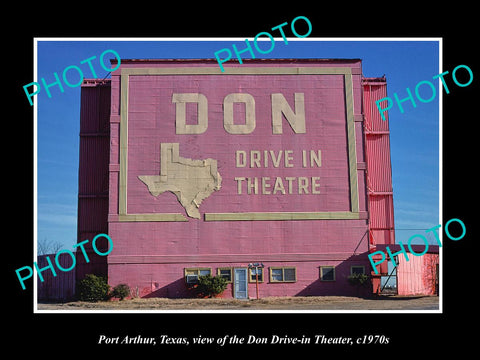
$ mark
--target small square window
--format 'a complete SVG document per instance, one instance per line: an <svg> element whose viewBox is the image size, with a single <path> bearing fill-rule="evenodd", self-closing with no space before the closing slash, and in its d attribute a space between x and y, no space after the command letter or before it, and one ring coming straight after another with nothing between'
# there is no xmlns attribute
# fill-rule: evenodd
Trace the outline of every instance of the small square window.
<svg viewBox="0 0 480 360"><path fill-rule="evenodd" d="M335 267L333 266L321 266L320 269L320 280L323 281L335 281Z"/></svg>
<svg viewBox="0 0 480 360"><path fill-rule="evenodd" d="M202 276L211 275L211 270L209 269L200 269L199 272L199 276Z"/></svg>
<svg viewBox="0 0 480 360"><path fill-rule="evenodd" d="M186 275L185 278L187 284L197 284L198 282L198 275L197 275L189 274L191 275Z"/></svg>
<svg viewBox="0 0 480 360"><path fill-rule="evenodd" d="M294 268L284 268L284 281L289 282L297 281L296 280L296 269Z"/></svg>
<svg viewBox="0 0 480 360"><path fill-rule="evenodd" d="M351 266L351 275L356 274L365 274L365 267L363 266Z"/></svg>
<svg viewBox="0 0 480 360"><path fill-rule="evenodd" d="M217 275L224 278L230 283L232 282L232 268L218 268L217 271Z"/></svg>
<svg viewBox="0 0 480 360"><path fill-rule="evenodd" d="M256 282L257 280L256 275L258 269L258 282L263 282L263 268L250 268L249 271L250 275L249 282Z"/></svg>
<svg viewBox="0 0 480 360"><path fill-rule="evenodd" d="M283 281L283 274L282 269L271 269L271 279L272 281L276 281L280 282Z"/></svg>

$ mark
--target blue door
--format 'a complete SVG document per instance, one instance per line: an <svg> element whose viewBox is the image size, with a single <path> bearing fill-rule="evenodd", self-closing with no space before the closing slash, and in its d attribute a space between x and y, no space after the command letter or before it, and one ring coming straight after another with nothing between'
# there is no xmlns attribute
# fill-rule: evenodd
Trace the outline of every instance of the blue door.
<svg viewBox="0 0 480 360"><path fill-rule="evenodd" d="M234 297L238 299L248 299L248 272L247 274L248 269L246 268L235 268L234 271Z"/></svg>

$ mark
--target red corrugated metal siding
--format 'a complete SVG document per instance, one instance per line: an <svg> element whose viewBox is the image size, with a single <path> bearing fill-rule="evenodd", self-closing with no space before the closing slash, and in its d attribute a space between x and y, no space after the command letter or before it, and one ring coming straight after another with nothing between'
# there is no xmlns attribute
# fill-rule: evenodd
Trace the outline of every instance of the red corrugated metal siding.
<svg viewBox="0 0 480 360"><path fill-rule="evenodd" d="M109 163L110 131L109 127L110 115L110 97L111 93L110 80L85 80L82 85L81 100L80 127L79 187L78 202L78 242L89 240L85 247L91 262L86 263L82 256L78 258L76 276L77 280L82 279L85 274L92 273L99 275L107 275L107 259L93 252L91 245L93 238L100 233L108 233L108 199L109 173L108 169ZM108 244L98 242L97 247L99 251L106 251Z"/></svg>
<svg viewBox="0 0 480 360"><path fill-rule="evenodd" d="M106 234L107 230L106 224L108 215L108 198L104 197L94 197L90 198L83 198L79 199L78 210L78 227L84 235L79 241L84 241L86 233L90 233L97 234L102 232Z"/></svg>
<svg viewBox="0 0 480 360"><path fill-rule="evenodd" d="M110 101L110 80L105 80L101 81L97 80L85 80L82 85L81 98L81 113L80 132L83 133L93 134L98 133L108 133L109 129Z"/></svg>
<svg viewBox="0 0 480 360"><path fill-rule="evenodd" d="M100 194L104 195L108 194L108 172L105 174L105 166L108 166L109 154L109 137L107 132L101 135L92 136L87 133L81 133L80 135L81 139L79 159L79 172L83 175L79 179L79 194L85 195Z"/></svg>
<svg viewBox="0 0 480 360"><path fill-rule="evenodd" d="M76 277L76 281L80 281L82 279L88 274L95 274L99 276L103 276L107 277L107 268L106 270L107 265L105 260L108 256L100 256L93 251L91 252L86 252L89 259L89 261L87 264L82 253L77 256L77 264L75 269ZM92 236L89 240L90 240L94 237Z"/></svg>
<svg viewBox="0 0 480 360"><path fill-rule="evenodd" d="M384 113L387 120L383 120L376 106L376 101L386 96L386 78L363 78L363 103L365 148L368 200L370 247L371 252L376 251L377 245L394 244L394 222L392 176L390 149L388 114ZM386 263L380 267L381 274L375 277L372 271L374 292L380 287L380 276L389 273Z"/></svg>
<svg viewBox="0 0 480 360"><path fill-rule="evenodd" d="M384 112L385 120L383 120L377 107L375 101L379 100L387 96L386 85L386 78L363 78L364 100L364 107L363 109L365 117L365 130L368 131L385 132L383 131L389 132L389 121L388 112ZM385 107L387 104L382 102L380 106Z"/></svg>
<svg viewBox="0 0 480 360"><path fill-rule="evenodd" d="M427 295L438 295L439 275L438 273L439 269L439 254L438 253L434 254L425 254L429 256L423 257L424 264L423 269L424 269L423 274L423 279L425 291Z"/></svg>
<svg viewBox="0 0 480 360"><path fill-rule="evenodd" d="M438 253L428 253L418 257L410 253L408 255L410 261L406 261L405 257L402 253L398 257L397 277L398 289L398 295L434 295L436 292L436 266L439 261Z"/></svg>
<svg viewBox="0 0 480 360"><path fill-rule="evenodd" d="M70 271L66 272L59 270L55 262L55 254L51 254L49 255L42 255L37 257L37 266L41 269L49 265L46 259L48 256L55 269L57 276L53 276L52 270L48 269L42 272L44 280L42 283L38 278L37 285L37 296L38 300L57 300L65 301L73 298L75 291L75 267ZM62 268L66 269L70 268L72 264L72 260L71 256L65 253L63 253L58 256L58 262Z"/></svg>
<svg viewBox="0 0 480 360"><path fill-rule="evenodd" d="M364 116L365 148L367 168L367 177L369 216L369 224L371 235L370 243L373 245L378 244L394 244L394 238L393 195L388 120L388 115L386 115L387 120L383 121L375 104L376 101L386 96L386 83L385 78L368 78L363 80L364 100L363 106Z"/></svg>
<svg viewBox="0 0 480 360"><path fill-rule="evenodd" d="M383 229L391 229L393 222L393 205L391 196L371 196L369 202L369 210L373 215L370 219L370 226L372 230Z"/></svg>
<svg viewBox="0 0 480 360"><path fill-rule="evenodd" d="M368 163L368 177L369 181L368 185L372 191L379 192L392 192L392 183L390 159L390 151L386 151L390 149L389 135L368 135L367 133L366 151L371 161Z"/></svg>
<svg viewBox="0 0 480 360"><path fill-rule="evenodd" d="M87 251L90 262L87 264L82 253L77 253L76 264L75 268L67 272L57 269L55 262L55 255L38 256L38 266L42 268L48 265L46 257L49 256L58 276L54 277L50 270L42 272L45 281L37 281L38 291L37 295L39 300L68 300L74 297L76 280L81 279L88 273L107 275L107 265L106 258L99 255L92 251L91 242L94 236L100 233L108 233L108 181L109 139L110 91L110 80L83 80L81 96L80 125L79 186L77 243L88 239L89 243L84 246ZM68 268L72 265L72 260L69 254L61 254L58 259L61 267ZM99 251L105 252L109 244L100 241L96 244Z"/></svg>
<svg viewBox="0 0 480 360"><path fill-rule="evenodd" d="M421 294L423 291L422 270L423 260L420 258L409 256L409 261L407 262L403 254L398 255L397 280L397 289L399 295L412 295Z"/></svg>

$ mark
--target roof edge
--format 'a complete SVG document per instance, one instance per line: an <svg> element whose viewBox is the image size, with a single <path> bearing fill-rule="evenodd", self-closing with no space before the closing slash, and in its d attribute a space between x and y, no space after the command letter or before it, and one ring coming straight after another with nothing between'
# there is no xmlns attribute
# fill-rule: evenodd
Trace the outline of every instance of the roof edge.
<svg viewBox="0 0 480 360"><path fill-rule="evenodd" d="M347 59L341 58L273 58L257 58L255 59L242 59L242 63L245 62L249 63L268 62L315 62L328 63L343 62L352 63L362 61L358 58ZM121 59L121 63L156 63L154 62L163 63L187 62L191 63L193 62L216 63L218 59L210 58L201 59L199 58L166 58L164 59ZM227 61L229 62L239 63L239 59L232 59ZM111 63L117 63L117 59L111 59Z"/></svg>

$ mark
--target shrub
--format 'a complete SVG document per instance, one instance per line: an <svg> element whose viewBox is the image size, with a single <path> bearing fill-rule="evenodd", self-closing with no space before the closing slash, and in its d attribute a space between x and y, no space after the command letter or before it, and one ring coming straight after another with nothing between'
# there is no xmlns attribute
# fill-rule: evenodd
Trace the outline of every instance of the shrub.
<svg viewBox="0 0 480 360"><path fill-rule="evenodd" d="M353 274L351 274L348 278L348 280L351 285L358 286L368 286L369 284L369 277L367 274L363 274L355 273Z"/></svg>
<svg viewBox="0 0 480 360"><path fill-rule="evenodd" d="M226 289L227 285L227 280L224 278L219 276L213 277L210 275L206 275L198 277L198 285L196 288L198 295L202 297L210 297L218 295L222 293Z"/></svg>
<svg viewBox="0 0 480 360"><path fill-rule="evenodd" d="M130 295L130 289L128 285L126 284L118 284L118 285L114 287L111 295L114 297L120 298L120 302L121 301L126 297Z"/></svg>
<svg viewBox="0 0 480 360"><path fill-rule="evenodd" d="M76 293L80 301L84 301L95 302L103 300L107 300L109 296L110 287L107 282L105 278L91 274L87 274L77 285Z"/></svg>
<svg viewBox="0 0 480 360"><path fill-rule="evenodd" d="M365 291L370 285L371 287L371 281L370 276L366 274L361 274L355 273L348 276L348 282L353 286L356 288L356 293L358 297L362 292L366 297Z"/></svg>

